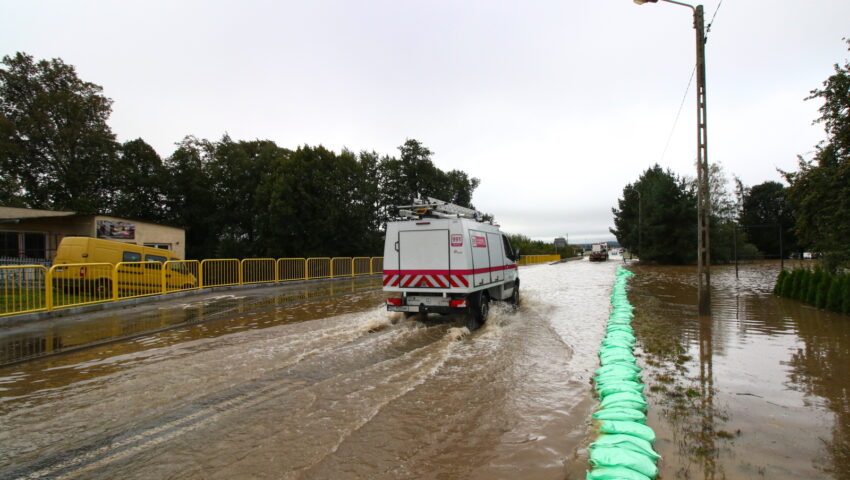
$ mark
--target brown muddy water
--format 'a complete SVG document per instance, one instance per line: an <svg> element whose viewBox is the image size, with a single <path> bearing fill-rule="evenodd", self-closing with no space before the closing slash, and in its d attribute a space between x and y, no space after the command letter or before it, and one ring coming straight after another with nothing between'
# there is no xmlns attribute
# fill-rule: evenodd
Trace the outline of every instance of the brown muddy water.
<svg viewBox="0 0 850 480"><path fill-rule="evenodd" d="M595 436L589 417L596 405L590 382L609 309L608 301L617 263L576 262L521 268L523 304L518 311L496 305L485 327L469 334L460 318L407 319L385 311L383 294L374 286L313 295L311 285L296 299L289 290L272 288L193 297L121 311L0 330L0 345L37 345L26 350L32 359L0 368L0 478L139 478L410 479L499 478L548 479L585 478L587 442ZM38 358L42 343L64 349Z"/></svg>
<svg viewBox="0 0 850 480"><path fill-rule="evenodd" d="M658 436L656 450L664 457L659 465L662 479L850 479L850 318L770 295L779 269L778 261L743 265L736 280L734 266L712 268L712 316L699 318L696 311L696 269L648 266L629 266L636 275L630 280L629 298L635 309L634 326L638 340L650 407L647 423L654 428Z"/></svg>

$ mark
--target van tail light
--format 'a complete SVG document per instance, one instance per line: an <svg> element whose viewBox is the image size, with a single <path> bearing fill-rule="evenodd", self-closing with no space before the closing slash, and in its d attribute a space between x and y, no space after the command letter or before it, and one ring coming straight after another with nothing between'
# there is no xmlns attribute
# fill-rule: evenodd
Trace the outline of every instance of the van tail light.
<svg viewBox="0 0 850 480"><path fill-rule="evenodd" d="M466 299L461 299L459 300L450 300L449 305L452 308L465 308L469 305Z"/></svg>
<svg viewBox="0 0 850 480"><path fill-rule="evenodd" d="M400 298L387 298L387 305L396 306L401 306L402 304L402 299Z"/></svg>
<svg viewBox="0 0 850 480"><path fill-rule="evenodd" d="M83 266L84 267L80 267L80 272L79 274L80 278L84 278L86 275L86 273L87 267Z"/></svg>

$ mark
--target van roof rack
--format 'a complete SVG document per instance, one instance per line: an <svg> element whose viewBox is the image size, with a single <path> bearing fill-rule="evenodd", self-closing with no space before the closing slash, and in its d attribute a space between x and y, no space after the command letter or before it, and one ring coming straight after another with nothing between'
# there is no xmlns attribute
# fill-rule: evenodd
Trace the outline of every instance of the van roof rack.
<svg viewBox="0 0 850 480"><path fill-rule="evenodd" d="M425 197L424 199L420 197L413 200L412 205L399 206L399 217L406 219L419 219L423 217L450 218L469 218L477 221L481 221L483 217L482 213L470 208L464 207L431 197Z"/></svg>

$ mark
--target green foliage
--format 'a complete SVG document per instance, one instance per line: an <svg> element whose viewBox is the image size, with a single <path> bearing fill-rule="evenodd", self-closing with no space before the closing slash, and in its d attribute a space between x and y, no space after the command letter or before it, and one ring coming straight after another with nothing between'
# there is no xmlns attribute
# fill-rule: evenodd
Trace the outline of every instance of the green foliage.
<svg viewBox="0 0 850 480"><path fill-rule="evenodd" d="M802 282L804 274L804 270L797 268L792 273L792 284L788 295L786 295L786 298L799 299L801 288L802 290Z"/></svg>
<svg viewBox="0 0 850 480"><path fill-rule="evenodd" d="M694 263L695 259L696 239L696 201L694 191L686 182L669 171L662 170L660 166L655 165L644 172L635 183L627 185L623 191L623 198L618 200L618 208L613 208L615 228L610 229L622 246L635 253L643 261L670 264Z"/></svg>
<svg viewBox="0 0 850 480"><path fill-rule="evenodd" d="M848 276L847 274L842 274L832 279L828 292L826 302L824 308L831 311L842 312L842 291L846 287Z"/></svg>
<svg viewBox="0 0 850 480"><path fill-rule="evenodd" d="M797 292L795 299L800 301L805 302L809 295L809 285L811 282L812 272L807 269L803 269L800 273L800 288Z"/></svg>
<svg viewBox="0 0 850 480"><path fill-rule="evenodd" d="M117 161L118 143L106 122L111 112L111 100L103 96L101 87L78 78L74 67L58 59L35 61L32 56L18 53L1 59L5 69L0 69L0 170L4 173L0 188L0 202L33 208L68 209L83 213L96 213L108 207L115 177L111 173Z"/></svg>
<svg viewBox="0 0 850 480"><path fill-rule="evenodd" d="M820 280L817 285L817 289L814 304L817 308L822 309L826 307L829 291L833 281L832 276L825 272L821 272Z"/></svg>
<svg viewBox="0 0 850 480"><path fill-rule="evenodd" d="M835 273L841 267L850 264L850 209L850 94L850 62L843 66L835 65L835 73L824 82L822 89L813 90L809 98L824 101L820 109L821 117L815 121L824 124L827 135L827 142L816 147L816 154L811 162L799 158L799 172L782 172L789 183L788 201L793 205L796 218L796 231L801 243L822 254L824 264L830 272Z"/></svg>
<svg viewBox="0 0 850 480"><path fill-rule="evenodd" d="M562 258L574 257L576 248L572 246L568 246L560 250L555 246L554 242L546 242L539 240L533 240L526 236L521 234L508 234L509 241L514 250L520 252L520 255L547 255L560 254Z"/></svg>
<svg viewBox="0 0 850 480"><path fill-rule="evenodd" d="M59 59L36 61L30 56L20 53L2 58L5 69L0 69L0 200L0 204L34 208L69 209L85 214L102 213L170 224L186 228L187 258L240 257L282 257L380 255L384 224L397 213L395 206L408 203L416 196L430 196L468 207L480 181L459 170L443 171L432 164L432 152L416 139L408 139L399 147L400 157L380 156L373 152L333 152L321 147L303 146L292 152L266 140L235 141L226 135L217 142L187 136L164 161L142 138L118 144L106 122L111 112L111 100L103 96L101 87L78 79L74 68Z"/></svg>
<svg viewBox="0 0 850 480"><path fill-rule="evenodd" d="M845 275L844 280L844 287L842 288L841 311L844 315L850 315L850 276Z"/></svg>
<svg viewBox="0 0 850 480"><path fill-rule="evenodd" d="M786 256L792 251L798 249L793 229L795 221L791 207L786 200L786 189L781 183L770 181L746 189L743 193L742 207L738 220L741 227L746 233L747 240L755 245L759 251L768 256L778 258L780 254L780 229L782 229L782 253Z"/></svg>
<svg viewBox="0 0 850 480"><path fill-rule="evenodd" d="M774 295L781 296L785 285L789 275L787 270L784 269L779 273L773 292Z"/></svg>
<svg viewBox="0 0 850 480"><path fill-rule="evenodd" d="M778 277L774 292L783 297L798 300L813 305L818 308L850 315L850 273L844 272L837 274L832 274L820 266L816 266L814 270L799 267L790 272L782 271Z"/></svg>

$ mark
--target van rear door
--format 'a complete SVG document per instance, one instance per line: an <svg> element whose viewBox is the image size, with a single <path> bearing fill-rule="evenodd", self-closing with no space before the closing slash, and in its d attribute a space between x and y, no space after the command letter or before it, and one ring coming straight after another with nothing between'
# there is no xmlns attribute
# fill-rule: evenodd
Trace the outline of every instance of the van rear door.
<svg viewBox="0 0 850 480"><path fill-rule="evenodd" d="M449 272L450 266L449 229L435 229L433 230L408 230L399 232L399 268L401 277L399 281L399 287L418 288L444 288L448 286L444 279Z"/></svg>
<svg viewBox="0 0 850 480"><path fill-rule="evenodd" d="M487 233L491 274L491 281L494 282L505 281L505 257L503 249L503 243L501 240L501 235L494 233Z"/></svg>

